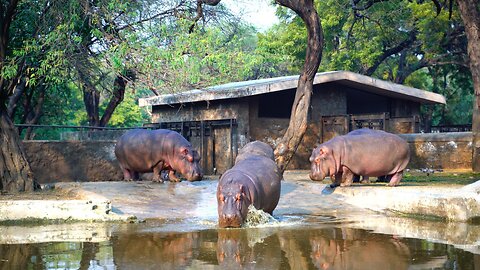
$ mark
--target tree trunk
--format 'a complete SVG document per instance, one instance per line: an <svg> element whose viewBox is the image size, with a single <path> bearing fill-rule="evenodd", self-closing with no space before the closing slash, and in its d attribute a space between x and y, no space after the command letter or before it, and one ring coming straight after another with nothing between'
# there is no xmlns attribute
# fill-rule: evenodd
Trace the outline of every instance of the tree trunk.
<svg viewBox="0 0 480 270"><path fill-rule="evenodd" d="M100 125L98 126L104 127L107 125L117 106L123 101L126 87L127 81L123 76L117 76L114 82L113 91L112 96L106 109L100 121Z"/></svg>
<svg viewBox="0 0 480 270"><path fill-rule="evenodd" d="M472 121L473 145L472 169L477 172L480 171L480 10L480 6L478 0L457 0L461 17L465 27L465 31L468 41L467 49L469 58L469 63L474 89L475 98L474 99Z"/></svg>
<svg viewBox="0 0 480 270"><path fill-rule="evenodd" d="M41 85L40 87L39 85L38 91L40 92L37 100L37 104L35 105L35 109L31 111L30 117L27 119L26 124L38 124L40 118L42 114L43 106L45 99L45 94L46 88L45 90L45 85ZM29 140L33 139L33 135L34 135L32 127L28 127L26 131L24 136L24 140Z"/></svg>
<svg viewBox="0 0 480 270"><path fill-rule="evenodd" d="M8 116L6 108L2 102L0 105L0 190L9 192L32 191L34 186L33 174L29 165L18 134L12 122Z"/></svg>
<svg viewBox="0 0 480 270"><path fill-rule="evenodd" d="M86 110L89 123L90 126L99 126L100 121L99 120L99 111L100 93L95 89L84 86L83 93L83 97Z"/></svg>
<svg viewBox="0 0 480 270"><path fill-rule="evenodd" d="M8 115L10 119L14 119L18 103L21 97L24 93L26 86L26 81L23 77L20 81L20 83L16 86L14 91L12 95L9 97L7 111L8 109Z"/></svg>
<svg viewBox="0 0 480 270"><path fill-rule="evenodd" d="M319 17L314 6L313 0L275 0L281 5L291 9L300 16L306 25L308 34L305 64L299 79L295 97L291 113L289 125L287 130L283 137L275 149L275 156L277 164L281 172L283 173L296 151L302 140L307 128L308 115L313 87L313 81L321 61L323 45L323 34Z"/></svg>

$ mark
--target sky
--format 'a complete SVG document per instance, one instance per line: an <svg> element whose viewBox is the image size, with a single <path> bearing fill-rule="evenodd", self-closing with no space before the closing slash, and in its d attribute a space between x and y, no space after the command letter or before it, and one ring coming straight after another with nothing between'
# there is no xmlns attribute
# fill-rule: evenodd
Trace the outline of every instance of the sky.
<svg viewBox="0 0 480 270"><path fill-rule="evenodd" d="M259 31L263 32L269 28L269 27L278 22L278 20L275 15L275 6L271 4L272 0L222 0L222 3L232 10L233 13L238 15L248 22L256 26Z"/></svg>

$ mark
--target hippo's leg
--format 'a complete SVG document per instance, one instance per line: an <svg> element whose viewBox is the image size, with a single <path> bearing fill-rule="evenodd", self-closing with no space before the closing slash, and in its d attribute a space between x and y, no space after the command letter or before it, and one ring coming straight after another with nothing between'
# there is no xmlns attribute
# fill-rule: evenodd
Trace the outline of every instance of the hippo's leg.
<svg viewBox="0 0 480 270"><path fill-rule="evenodd" d="M366 183L366 184L370 183L369 177L367 176L362 176L361 184L362 183Z"/></svg>
<svg viewBox="0 0 480 270"><path fill-rule="evenodd" d="M134 180L136 180L134 181L140 180L140 174L138 172L134 171L131 172L133 179Z"/></svg>
<svg viewBox="0 0 480 270"><path fill-rule="evenodd" d="M403 171L399 171L401 172L398 172L392 175L391 178L390 183L389 181L388 186L392 186L390 187L396 186L398 185L403 176Z"/></svg>
<svg viewBox="0 0 480 270"><path fill-rule="evenodd" d="M377 177L377 178L376 182L388 182L388 176L386 175L382 176Z"/></svg>
<svg viewBox="0 0 480 270"><path fill-rule="evenodd" d="M356 183L356 182L360 182L360 175L354 174L353 178L353 182Z"/></svg>
<svg viewBox="0 0 480 270"><path fill-rule="evenodd" d="M175 171L174 170L170 170L168 173L168 174L170 181L176 182L180 182L182 180L175 175Z"/></svg>
<svg viewBox="0 0 480 270"><path fill-rule="evenodd" d="M342 177L340 186L345 187L345 186L349 186L353 183L353 179L355 175L349 168L345 167L343 167L342 170L343 172L341 177Z"/></svg>
<svg viewBox="0 0 480 270"><path fill-rule="evenodd" d="M334 177L330 176L330 177L332 180L332 185L331 183L330 188L334 188L340 186L340 185L342 181L342 172L338 172Z"/></svg>
<svg viewBox="0 0 480 270"><path fill-rule="evenodd" d="M164 166L164 162L160 161L160 162L156 164L153 168L153 176L152 181L155 182L163 183L163 180L161 176L161 172Z"/></svg>
<svg viewBox="0 0 480 270"><path fill-rule="evenodd" d="M122 167L122 171L124 176L124 180L127 181L131 181L133 178L131 171Z"/></svg>

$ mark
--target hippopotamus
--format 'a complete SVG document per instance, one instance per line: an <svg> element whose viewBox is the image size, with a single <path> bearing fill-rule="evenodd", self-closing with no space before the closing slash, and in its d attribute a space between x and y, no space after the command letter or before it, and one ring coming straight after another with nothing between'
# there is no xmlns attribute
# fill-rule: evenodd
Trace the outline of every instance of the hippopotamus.
<svg viewBox="0 0 480 270"><path fill-rule="evenodd" d="M199 163L200 157L197 151L193 149L191 144L181 135L174 131L163 129L152 130L138 129L128 130L118 140L115 147L115 154L123 172L125 180L139 179L139 173L144 173L153 172L153 181L160 182L164 182L160 174L162 170L168 171L168 177L170 181L181 181L174 173L178 172L190 181L201 180L203 175Z"/></svg>
<svg viewBox="0 0 480 270"><path fill-rule="evenodd" d="M257 209L264 211L271 214L276 207L280 197L281 181L283 177L274 160L273 149L267 144L259 141L255 141L247 144L240 150L233 167L222 174L217 187L218 217L219 215L219 227L241 227L247 215L249 206L252 205Z"/></svg>
<svg viewBox="0 0 480 270"><path fill-rule="evenodd" d="M345 135L338 136L324 143L319 145L314 149L310 158L311 166L310 178L313 180L322 180L329 175L333 183L330 187L343 186L350 186L355 175L360 176L367 177L371 176L378 177L386 176L390 179L389 186L394 186L398 185L403 176L403 172L407 165L410 159L410 152L408 143L397 135L378 130L360 129L351 132Z"/></svg>

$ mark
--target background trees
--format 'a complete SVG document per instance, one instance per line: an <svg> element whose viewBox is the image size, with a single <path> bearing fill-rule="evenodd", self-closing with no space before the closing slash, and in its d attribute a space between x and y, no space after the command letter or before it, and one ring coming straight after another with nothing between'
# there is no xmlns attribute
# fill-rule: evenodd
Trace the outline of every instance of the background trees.
<svg viewBox="0 0 480 270"><path fill-rule="evenodd" d="M437 14L436 4L431 1L405 1L401 0L383 1L358 1L343 0L339 1L316 1L315 5L321 19L325 35L325 47L319 71L347 70L443 94L448 98L448 106L428 107L423 108L424 119L432 119L434 125L463 124L471 123L471 100L473 93L467 87L472 84L469 72L467 49L467 40L464 26L456 5L452 6L451 19L448 10ZM306 33L302 22L299 18L293 17L285 10L279 10L281 20L280 25L273 28L260 37L269 41L270 50L283 52L293 58L291 71L300 70L304 56L306 40Z"/></svg>

